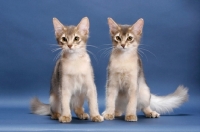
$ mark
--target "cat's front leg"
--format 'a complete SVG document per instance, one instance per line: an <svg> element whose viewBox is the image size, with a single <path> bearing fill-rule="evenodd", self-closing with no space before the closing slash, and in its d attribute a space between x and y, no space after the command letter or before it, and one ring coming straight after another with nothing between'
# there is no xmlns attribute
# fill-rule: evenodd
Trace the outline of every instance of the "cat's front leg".
<svg viewBox="0 0 200 132"><path fill-rule="evenodd" d="M118 92L116 81L115 81L112 79L111 79L107 82L106 93L106 109L102 114L104 118L104 119L109 120L113 120L115 116L115 103Z"/></svg>
<svg viewBox="0 0 200 132"><path fill-rule="evenodd" d="M70 107L70 103L72 92L71 94L72 88L72 84L70 84L70 80L67 76L63 76L62 79L61 84L61 88L59 92L60 92L61 110L62 108L61 115L59 118L59 121L63 123L71 122L72 119Z"/></svg>
<svg viewBox="0 0 200 132"><path fill-rule="evenodd" d="M137 82L134 83L134 81L130 86L128 92L128 96L129 100L127 106L125 118L126 121L137 121L137 117L136 113L137 107L137 90L138 92L137 87Z"/></svg>
<svg viewBox="0 0 200 132"><path fill-rule="evenodd" d="M97 94L96 87L94 83L94 81L92 77L86 77L86 86L88 90L87 91L87 97L89 106L90 116L92 121L97 122L101 122L105 120L103 118L99 113L97 99Z"/></svg>

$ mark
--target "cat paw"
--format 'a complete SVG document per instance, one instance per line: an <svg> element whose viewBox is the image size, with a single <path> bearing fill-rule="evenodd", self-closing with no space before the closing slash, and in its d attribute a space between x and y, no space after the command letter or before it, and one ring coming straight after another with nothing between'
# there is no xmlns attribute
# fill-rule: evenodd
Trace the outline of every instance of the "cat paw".
<svg viewBox="0 0 200 132"><path fill-rule="evenodd" d="M102 116L98 115L96 116L91 116L91 120L94 122L100 122L104 121L104 118Z"/></svg>
<svg viewBox="0 0 200 132"><path fill-rule="evenodd" d="M55 112L51 114L51 119L55 120L60 119L58 118L62 115L59 113Z"/></svg>
<svg viewBox="0 0 200 132"><path fill-rule="evenodd" d="M89 115L87 113L83 113L81 114L77 114L77 117L82 120L86 120L89 119Z"/></svg>
<svg viewBox="0 0 200 132"><path fill-rule="evenodd" d="M60 116L59 118L59 122L63 123L67 123L71 122L72 119L71 116Z"/></svg>
<svg viewBox="0 0 200 132"><path fill-rule="evenodd" d="M156 118L160 117L160 114L155 111L150 112L152 113L146 114L147 119L148 118Z"/></svg>
<svg viewBox="0 0 200 132"><path fill-rule="evenodd" d="M135 115L127 115L126 117L125 115L125 120L127 121L134 122L132 121L137 121L137 116Z"/></svg>
<svg viewBox="0 0 200 132"><path fill-rule="evenodd" d="M109 120L113 120L114 118L114 114L109 114L105 112L102 113L102 114L104 118L104 119Z"/></svg>
<svg viewBox="0 0 200 132"><path fill-rule="evenodd" d="M122 116L122 112L118 111L115 111L115 117L118 117Z"/></svg>

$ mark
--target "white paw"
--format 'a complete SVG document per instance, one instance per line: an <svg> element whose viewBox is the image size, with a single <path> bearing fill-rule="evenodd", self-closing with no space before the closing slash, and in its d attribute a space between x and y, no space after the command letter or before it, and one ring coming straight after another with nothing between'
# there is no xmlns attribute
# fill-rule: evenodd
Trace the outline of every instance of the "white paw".
<svg viewBox="0 0 200 132"><path fill-rule="evenodd" d="M152 111L152 112L146 115L146 117L151 118L159 118L160 116L160 114L155 111Z"/></svg>
<svg viewBox="0 0 200 132"><path fill-rule="evenodd" d="M109 120L113 120L114 118L114 114L110 114L104 111L102 114L104 118L104 119Z"/></svg>
<svg viewBox="0 0 200 132"><path fill-rule="evenodd" d="M94 122L100 122L104 121L104 118L102 116L98 115L96 116L91 116L91 120Z"/></svg>
<svg viewBox="0 0 200 132"><path fill-rule="evenodd" d="M131 121L129 122L137 121L137 115L126 115L125 118L126 121Z"/></svg>

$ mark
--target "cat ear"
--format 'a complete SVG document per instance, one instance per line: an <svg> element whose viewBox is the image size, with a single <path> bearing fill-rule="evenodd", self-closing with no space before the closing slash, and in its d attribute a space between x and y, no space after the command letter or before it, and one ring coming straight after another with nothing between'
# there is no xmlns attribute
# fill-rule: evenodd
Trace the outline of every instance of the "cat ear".
<svg viewBox="0 0 200 132"><path fill-rule="evenodd" d="M136 23L132 25L131 30L133 30L133 32L137 35L141 35L142 34L143 24L144 26L144 21L141 17Z"/></svg>
<svg viewBox="0 0 200 132"><path fill-rule="evenodd" d="M57 18L53 18L53 22L55 33L56 35L60 33L65 27Z"/></svg>
<svg viewBox="0 0 200 132"><path fill-rule="evenodd" d="M111 18L108 18L108 23L111 35L112 34L113 34L117 32L120 28L116 22Z"/></svg>
<svg viewBox="0 0 200 132"><path fill-rule="evenodd" d="M78 31L83 35L87 35L89 32L89 21L88 17L86 17L82 18L82 19L78 25L77 26Z"/></svg>

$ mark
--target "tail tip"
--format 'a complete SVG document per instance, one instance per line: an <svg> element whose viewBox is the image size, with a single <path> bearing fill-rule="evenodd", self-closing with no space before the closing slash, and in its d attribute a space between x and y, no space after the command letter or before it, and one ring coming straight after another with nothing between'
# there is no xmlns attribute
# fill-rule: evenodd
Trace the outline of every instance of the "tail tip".
<svg viewBox="0 0 200 132"><path fill-rule="evenodd" d="M188 93L189 89L183 85L179 85L176 91L174 92L177 94L182 97L183 97L183 102L187 101L189 98L189 97Z"/></svg>
<svg viewBox="0 0 200 132"><path fill-rule="evenodd" d="M41 103L37 97L35 97L31 99L30 104L30 108L32 113L36 113L35 112L37 109L39 105L40 103L41 105Z"/></svg>

